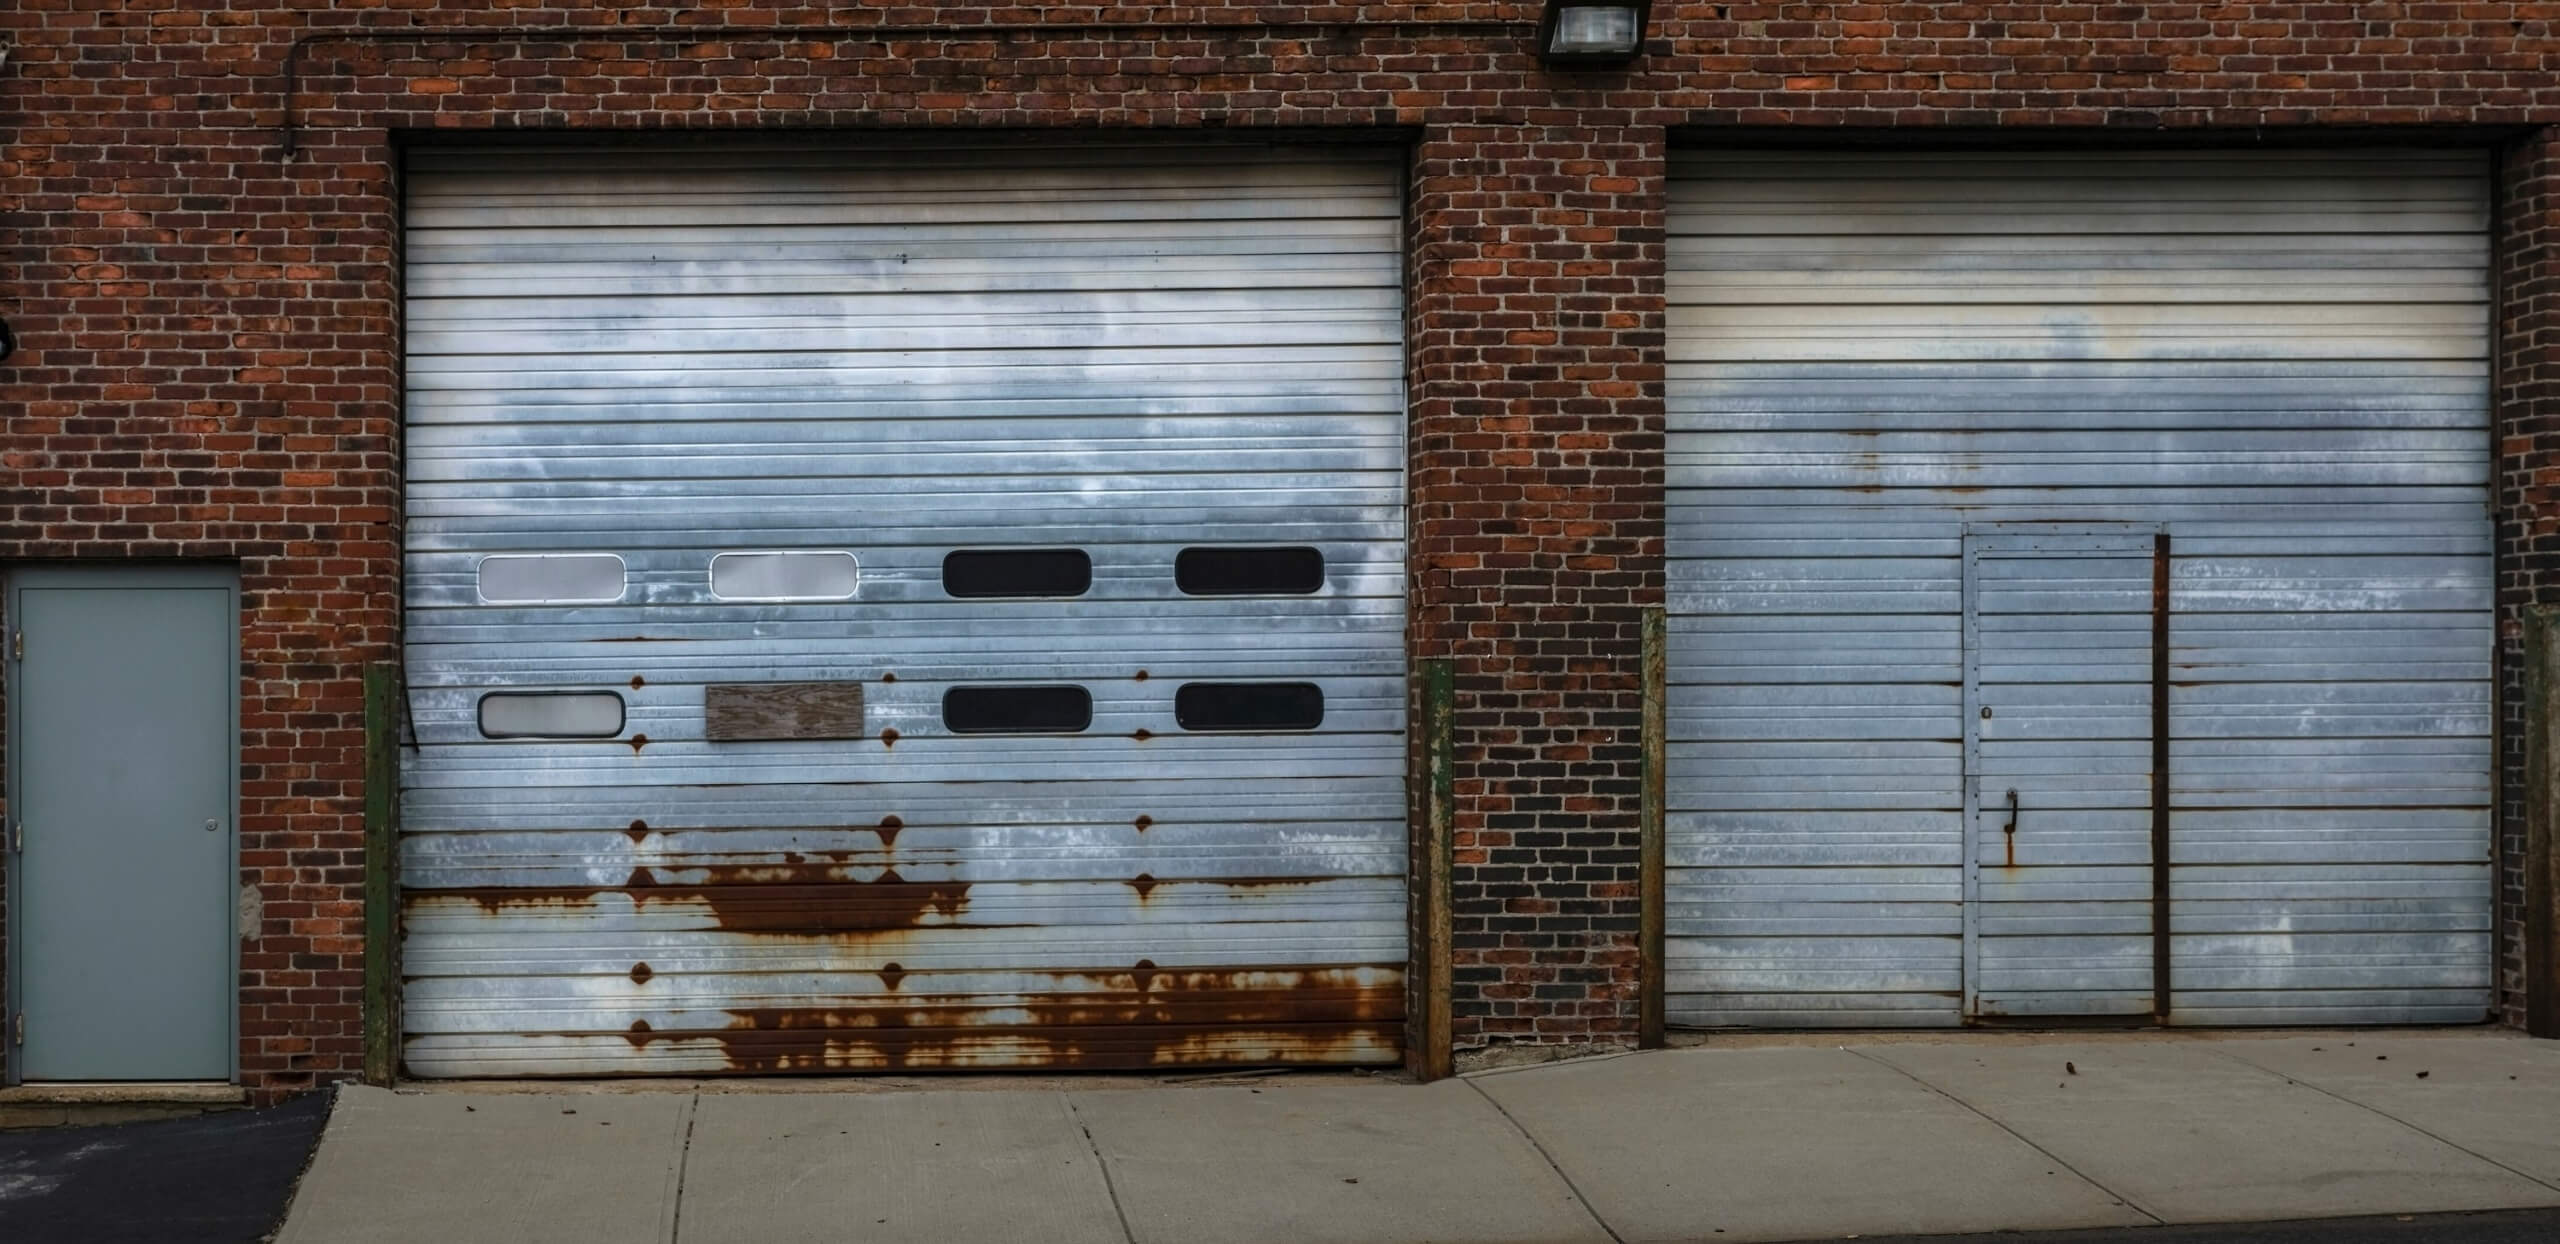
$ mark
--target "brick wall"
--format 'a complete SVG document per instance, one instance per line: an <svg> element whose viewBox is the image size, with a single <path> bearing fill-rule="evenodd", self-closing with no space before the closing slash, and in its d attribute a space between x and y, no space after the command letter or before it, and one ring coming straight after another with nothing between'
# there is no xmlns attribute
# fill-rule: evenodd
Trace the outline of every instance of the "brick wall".
<svg viewBox="0 0 2560 1244"><path fill-rule="evenodd" d="M1641 698L1639 607L1662 601L1664 131L1618 125L1608 110L1558 110L1541 124L1430 126L1418 142L1410 211L1415 245L1409 333L1416 655L1455 657L1457 789L1453 879L1453 1037L1461 1048L1497 1041L1628 1042L1634 1034Z"/></svg>
<svg viewBox="0 0 2560 1244"><path fill-rule="evenodd" d="M236 560L245 584L243 871L265 901L245 954L243 1067L263 1092L350 1073L357 1063L360 663L392 653L396 626L395 135L489 130L968 127L1389 129L1415 138L1416 642L1460 660L1458 1040L1623 1041L1632 1026L1635 609L1661 596L1661 197L1665 133L1863 127L2178 135L2265 127L2510 126L2560 124L2559 32L2549 3L1851 4L1659 3L1652 52L1636 72L1550 76L1523 55L1529 4L863 6L282 0L29 0L0 9L0 306L25 343L0 374L0 559L156 556ZM2548 406L2550 344L2510 332L2508 400ZM2538 195L2540 258L2509 263L2550 283L2550 173L2518 174ZM2510 534L2542 520L2520 462L2507 468ZM301 155L281 151L287 60L300 64ZM860 22L912 23L903 35L843 33ZM415 27L452 31L432 39L353 36ZM1050 27L1012 35L948 27ZM1098 29L1137 20L1181 29Z"/></svg>
<svg viewBox="0 0 2560 1244"><path fill-rule="evenodd" d="M2560 605L2560 130L2546 130L2511 145L2502 153L2497 261L2503 313L2497 367L2497 489L2501 670L2501 789L2499 837L2500 1001L2507 1023L2523 1023L2524 944L2523 937L2524 868L2522 608Z"/></svg>

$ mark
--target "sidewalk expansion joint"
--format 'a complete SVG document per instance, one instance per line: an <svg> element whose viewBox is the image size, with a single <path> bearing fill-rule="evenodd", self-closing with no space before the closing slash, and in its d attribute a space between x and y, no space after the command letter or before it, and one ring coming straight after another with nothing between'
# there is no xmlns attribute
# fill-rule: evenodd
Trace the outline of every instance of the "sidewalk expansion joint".
<svg viewBox="0 0 2560 1244"><path fill-rule="evenodd" d="M2560 1192L2560 1184L2539 1177L2454 1141L2429 1129L2370 1104L2351 1098L2320 1085L2246 1059L2220 1048L2207 1047L2210 1053L2253 1070L2278 1077L2288 1084L2310 1089L2332 1099L2383 1118L2451 1148L2547 1189Z"/></svg>
<svg viewBox="0 0 2560 1244"><path fill-rule="evenodd" d="M1622 1234L1598 1212L1589 1199L1538 1138L1505 1109L1499 1101L1472 1079L1466 1079L1468 1087L1487 1102L1533 1149L1554 1171L1577 1203L1614 1244L1626 1244Z"/></svg>
<svg viewBox="0 0 2560 1244"><path fill-rule="evenodd" d="M2123 1205L2151 1219L2154 1225L2165 1226L2168 1220L2134 1198L2103 1183L2032 1140L2003 1121L1894 1062L1853 1047L1841 1046L1842 1051L1888 1069L1982 1119Z"/></svg>
<svg viewBox="0 0 2560 1244"><path fill-rule="evenodd" d="M673 1244L682 1239L683 1198L688 1170L690 1150L697 1115L700 1093L688 1094L684 1114L684 1125L674 1173L674 1195L670 1215L668 1239Z"/></svg>
<svg viewBox="0 0 2560 1244"><path fill-rule="evenodd" d="M1108 1159L1102 1152L1088 1125L1084 1124L1071 1096L1061 1092L1058 1097L1070 1118L1084 1138L1089 1150L1095 1158L1105 1189L1120 1226L1124 1239L1129 1244L1136 1244L1134 1231L1131 1226L1127 1212L1118 1194Z"/></svg>

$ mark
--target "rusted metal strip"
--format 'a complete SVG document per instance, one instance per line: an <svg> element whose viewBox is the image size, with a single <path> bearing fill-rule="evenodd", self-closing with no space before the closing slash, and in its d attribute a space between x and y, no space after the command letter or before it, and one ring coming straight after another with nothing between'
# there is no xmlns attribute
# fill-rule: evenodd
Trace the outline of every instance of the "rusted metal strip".
<svg viewBox="0 0 2560 1244"><path fill-rule="evenodd" d="M1452 874L1454 827L1454 663L1446 657L1422 661L1421 716L1424 794L1415 903L1420 914L1414 957L1420 981L1419 1002L1411 1021L1407 1065L1420 1078L1434 1081L1454 1074L1452 1019Z"/></svg>
<svg viewBox="0 0 2560 1244"><path fill-rule="evenodd" d="M364 669L366 747L364 798L365 854L365 972L363 1026L363 1077L368 1084L388 1086L397 1075L400 981L398 956L397 809L399 726L404 698L399 666L392 662L375 662Z"/></svg>
<svg viewBox="0 0 2560 1244"><path fill-rule="evenodd" d="M2153 1008L2155 1022L2167 1023L2172 1009L2170 786L2170 687L2171 535L2165 530L2156 534L2153 567L2151 738L2151 813Z"/></svg>
<svg viewBox="0 0 2560 1244"><path fill-rule="evenodd" d="M2560 744L2560 722L2553 717L2560 707L2554 696L2555 666L2560 666L2560 610L2531 606L2523 611L2525 770L2524 805L2524 953L2526 1028L2533 1037L2560 1038L2560 911L2560 877L2555 877L2554 810L2560 808L2560 765L2554 765L2553 749Z"/></svg>
<svg viewBox="0 0 2560 1244"><path fill-rule="evenodd" d="M1666 743L1666 610L1659 606L1644 609L1641 625L1642 689L1640 831L1640 1010L1639 1042L1643 1048L1660 1048L1666 1043L1665 917L1666 885L1665 792Z"/></svg>

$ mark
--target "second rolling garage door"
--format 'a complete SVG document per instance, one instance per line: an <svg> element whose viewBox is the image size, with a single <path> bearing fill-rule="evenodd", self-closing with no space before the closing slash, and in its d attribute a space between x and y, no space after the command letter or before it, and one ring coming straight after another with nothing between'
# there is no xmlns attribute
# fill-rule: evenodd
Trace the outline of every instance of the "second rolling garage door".
<svg viewBox="0 0 2560 1244"><path fill-rule="evenodd" d="M2487 509L2487 190L2484 161L2462 153L2252 153L2164 155L1695 155L1676 169L1671 212L1669 983L1672 1022L1689 1025L1912 1025L2090 1016L2195 1024L2479 1021L2491 1003L2491 532Z"/></svg>
<svg viewBox="0 0 2560 1244"><path fill-rule="evenodd" d="M894 1067L1393 1061L1401 1043L1405 965L1400 161L1338 148L816 150L735 143L684 150L428 150L408 169L408 668L417 744L403 770L407 1069L421 1076L810 1071Z"/></svg>

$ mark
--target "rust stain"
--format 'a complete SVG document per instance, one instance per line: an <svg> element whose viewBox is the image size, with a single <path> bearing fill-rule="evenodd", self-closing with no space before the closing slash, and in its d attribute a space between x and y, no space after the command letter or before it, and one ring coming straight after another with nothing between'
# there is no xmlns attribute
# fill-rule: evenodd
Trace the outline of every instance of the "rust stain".
<svg viewBox="0 0 2560 1244"><path fill-rule="evenodd" d="M885 683L894 683L898 681L897 675L893 672L884 671L881 681Z"/></svg>
<svg viewBox="0 0 2560 1244"><path fill-rule="evenodd" d="M1139 900L1145 902L1159 883L1151 874L1142 873L1126 883L1135 890Z"/></svg>
<svg viewBox="0 0 2560 1244"><path fill-rule="evenodd" d="M650 1041L658 1037L646 1019L635 1019L623 1037L635 1048L645 1050Z"/></svg>
<svg viewBox="0 0 2560 1244"><path fill-rule="evenodd" d="M640 905L673 904L706 907L718 927L726 931L811 937L837 933L908 929L930 924L953 924L965 910L970 886L966 883L907 882L893 869L868 882L770 883L751 879L764 870L743 866L708 869L709 879L702 884L660 885L648 869L635 870L630 883L621 888L466 888L413 892L419 898L445 897L465 900L492 914L508 911L591 908L607 893L622 893Z"/></svg>
<svg viewBox="0 0 2560 1244"><path fill-rule="evenodd" d="M1143 960L1128 973L1041 972L1059 986L996 1006L974 1005L966 998L922 995L888 1004L730 1009L727 1029L653 1036L707 1037L719 1043L732 1070L765 1074L866 1068L915 1069L1030 1061L1061 1068L1121 1068L1229 1062L1339 1062L1370 1049L1393 1049L1401 1029L1404 988L1400 979L1370 984L1358 968L1308 967L1165 971Z"/></svg>
<svg viewBox="0 0 2560 1244"><path fill-rule="evenodd" d="M627 741L636 755L646 746L650 739L644 734L635 734Z"/></svg>
<svg viewBox="0 0 2560 1244"><path fill-rule="evenodd" d="M878 973L886 989L893 992L898 990L901 982L908 973L899 963L891 962L884 965Z"/></svg>
<svg viewBox="0 0 2560 1244"><path fill-rule="evenodd" d="M1134 681L1147 681L1150 677L1150 672L1144 669L1140 669L1135 672L1134 677Z"/></svg>
<svg viewBox="0 0 2560 1244"><path fill-rule="evenodd" d="M876 828L883 849L894 850L897 838L904 826L901 818L893 814L883 817Z"/></svg>
<svg viewBox="0 0 2560 1244"><path fill-rule="evenodd" d="M629 681L630 688L636 689L641 689L646 685L645 678L635 674Z"/></svg>
<svg viewBox="0 0 2560 1244"><path fill-rule="evenodd" d="M648 834L649 828L645 820L634 819L625 830L625 836L632 842L636 844L644 841Z"/></svg>
<svg viewBox="0 0 2560 1244"><path fill-rule="evenodd" d="M895 728L883 728L880 737L885 747L893 748L900 735Z"/></svg>
<svg viewBox="0 0 2560 1244"><path fill-rule="evenodd" d="M1144 728L1140 728L1134 731L1133 738L1141 742L1146 741L1153 737L1151 731Z"/></svg>
<svg viewBox="0 0 2560 1244"><path fill-rule="evenodd" d="M1136 830L1142 833L1148 830L1155 823L1150 815L1141 814L1135 818L1133 824Z"/></svg>
<svg viewBox="0 0 2560 1244"><path fill-rule="evenodd" d="M654 973L649 964L644 961L633 964L629 974L631 979L636 983L644 984L652 978Z"/></svg>

